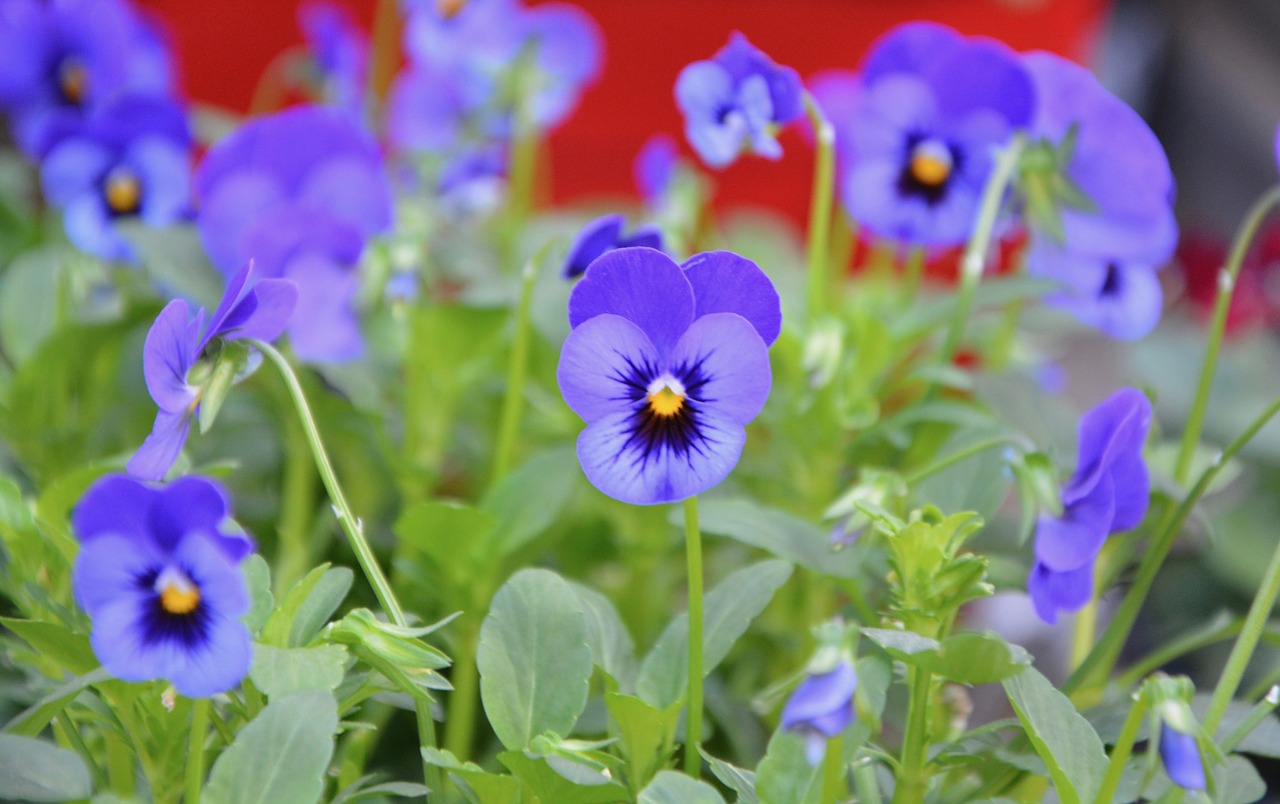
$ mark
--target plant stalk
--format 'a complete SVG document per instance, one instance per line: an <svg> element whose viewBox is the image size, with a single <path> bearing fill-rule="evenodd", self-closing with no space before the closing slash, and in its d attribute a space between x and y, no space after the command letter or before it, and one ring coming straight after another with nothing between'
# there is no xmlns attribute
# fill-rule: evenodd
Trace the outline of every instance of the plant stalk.
<svg viewBox="0 0 1280 804"><path fill-rule="evenodd" d="M695 495L684 501L688 582L688 685L684 763L685 773L694 778L700 777L701 761L699 747L702 728L703 686L703 575L701 538L698 520L697 499Z"/></svg>
<svg viewBox="0 0 1280 804"><path fill-rule="evenodd" d="M804 104L814 132L815 148L815 163L811 199L807 249L808 267L807 297L810 322L815 321L826 311L830 296L830 281L828 275L830 252L830 231L834 190L834 156L835 136L834 129L811 94L806 92L804 96Z"/></svg>

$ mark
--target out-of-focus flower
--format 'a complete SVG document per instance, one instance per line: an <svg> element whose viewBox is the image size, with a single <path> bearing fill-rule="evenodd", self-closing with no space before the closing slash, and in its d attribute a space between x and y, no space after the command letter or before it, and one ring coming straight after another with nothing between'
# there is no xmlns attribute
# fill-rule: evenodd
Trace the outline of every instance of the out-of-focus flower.
<svg viewBox="0 0 1280 804"><path fill-rule="evenodd" d="M645 247L663 251L663 242L661 232L655 225L640 226L628 234L624 234L625 219L620 214L610 214L593 219L582 228L568 249L562 274L565 279L574 279L583 274L592 262L606 252L621 248L634 247Z"/></svg>
<svg viewBox="0 0 1280 804"><path fill-rule="evenodd" d="M1158 750L1166 773L1173 782L1184 789L1201 791L1206 789L1206 780L1202 760L1195 736L1172 727L1167 721L1161 721Z"/></svg>
<svg viewBox="0 0 1280 804"><path fill-rule="evenodd" d="M303 4L298 11L298 21L312 55L328 100L337 107L349 110L359 115L363 110L364 89L366 85L369 53L369 40L345 8L331 2L321 1Z"/></svg>
<svg viewBox="0 0 1280 804"><path fill-rule="evenodd" d="M993 153L1032 119L1036 98L1030 77L1013 51L995 40L963 37L951 29L932 23L908 23L893 30L875 44L862 65L862 90L856 99L856 111L851 119L834 121L850 133L843 180L844 202L853 217L878 235L917 245L946 246L962 243L970 233L983 189L993 165Z"/></svg>
<svg viewBox="0 0 1280 804"><path fill-rule="evenodd" d="M588 479L602 492L623 502L645 505L684 500L721 482L736 465L745 441L744 425L760 412L772 384L767 350L780 331L781 313L778 296L769 278L751 261L726 251L697 254L680 266L661 252L643 247L612 250L592 263L569 297L569 318L572 329L563 347L556 378L568 406L588 423L578 440L578 456Z"/></svg>
<svg viewBox="0 0 1280 804"><path fill-rule="evenodd" d="M1172 206L1175 182L1160 142L1139 115L1103 87L1090 72L1056 55L1039 52L1022 57L1035 83L1039 103L1030 133L1048 143L1042 163L1024 171L1023 181L1035 243L1026 257L1028 273L1060 280L1064 290L1045 299L1115 338L1132 339L1146 335L1158 323L1163 298L1155 272L1171 258L1178 236Z"/></svg>
<svg viewBox="0 0 1280 804"><path fill-rule="evenodd" d="M684 115L686 138L705 163L713 167L722 167L734 162L744 147L769 159L780 159L782 151L775 137L775 129L799 117L803 110L803 87L795 70L777 65L739 33L733 33L728 44L710 60L695 62L685 67L679 75L675 88L676 101Z"/></svg>
<svg viewBox="0 0 1280 804"><path fill-rule="evenodd" d="M41 165L42 188L47 201L64 210L64 227L75 246L102 259L131 261L135 258L134 249L117 230L116 221L138 217L150 226L165 226L178 220L188 208L190 197L190 173L187 126L182 108L161 96L120 96L91 113L85 123L55 145Z"/></svg>
<svg viewBox="0 0 1280 804"><path fill-rule="evenodd" d="M855 714L853 697L858 683L853 665L848 660L843 660L828 672L810 675L798 686L784 707L781 718L782 727L800 734L806 741L806 755L811 765L821 763L827 740L840 735L853 720Z"/></svg>
<svg viewBox="0 0 1280 804"><path fill-rule="evenodd" d="M364 348L354 305L357 263L369 238L389 228L392 218L391 193L376 142L343 111L318 107L300 107L249 122L210 151L196 172L195 187L200 203L198 222L203 242L215 265L228 275L252 259L258 276L291 278L298 286L297 310L289 325L291 344L301 359L317 361L355 360Z"/></svg>
<svg viewBox="0 0 1280 804"><path fill-rule="evenodd" d="M637 189L647 205L652 208L660 207L675 176L678 155L677 146L671 137L665 134L655 134L648 139L637 154L633 164L633 177Z"/></svg>
<svg viewBox="0 0 1280 804"><path fill-rule="evenodd" d="M1135 528L1144 518L1150 497L1150 481L1142 453L1152 416L1151 404L1139 390L1125 387L1083 415L1079 424L1079 451L1076 471L1062 489L1063 512L1060 517L1041 516L1036 527L1035 562L1028 581L1028 590L1040 618L1054 624L1060 611L1075 611L1084 606L1092 596L1095 559L1109 534Z"/></svg>
<svg viewBox="0 0 1280 804"><path fill-rule="evenodd" d="M166 92L170 86L169 61L157 31L120 0L7 0L0 11L0 107L7 112L15 141L29 158L40 159L63 137L77 130L86 111L124 92Z"/></svg>
<svg viewBox="0 0 1280 804"><path fill-rule="evenodd" d="M437 181L436 192L442 209L449 218L460 219L491 211L499 205L507 188L506 169L506 150L495 146L468 150L444 164Z"/></svg>
<svg viewBox="0 0 1280 804"><path fill-rule="evenodd" d="M835 135L835 146L837 159L841 174L851 155L854 139L853 124L862 95L862 80L856 72L847 70L827 70L811 76L806 83L808 90L832 127ZM813 138L812 127L806 124L802 129L807 140L812 144Z"/></svg>
<svg viewBox="0 0 1280 804"><path fill-rule="evenodd" d="M505 117L483 116L483 99L474 99L463 84L464 77L456 70L437 65L412 65L398 75L391 89L387 125L390 140L401 150L443 152L454 148L464 140L464 134L478 128L487 140L505 138L509 133L509 120Z"/></svg>
<svg viewBox="0 0 1280 804"><path fill-rule="evenodd" d="M249 609L249 596L238 564L255 546L243 532L228 529L229 503L222 487L204 478L187 477L165 487L152 487L120 474L102 478L87 490L73 511L73 529L82 546L73 568L73 588L77 601L93 621L91 643L95 654L111 676L134 682L167 678L181 694L190 698L207 697L234 687L247 674L251 657L250 635L240 619Z"/></svg>
<svg viewBox="0 0 1280 804"><path fill-rule="evenodd" d="M144 373L149 392L159 408L153 430L127 465L129 473L142 479L159 480L167 473L184 445L192 420L197 417L206 384L192 384L190 375L208 346L216 337L228 340L250 338L273 341L287 325L299 294L294 283L283 279L266 279L249 284L251 266L246 265L231 281L221 302L206 327L204 307L191 319L186 301L174 300L164 308L149 331L144 348Z"/></svg>

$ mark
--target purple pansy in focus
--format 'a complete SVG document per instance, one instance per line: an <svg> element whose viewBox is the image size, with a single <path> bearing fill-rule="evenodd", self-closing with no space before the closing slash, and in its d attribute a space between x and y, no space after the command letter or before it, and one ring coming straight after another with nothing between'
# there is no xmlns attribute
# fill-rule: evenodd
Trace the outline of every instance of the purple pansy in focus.
<svg viewBox="0 0 1280 804"><path fill-rule="evenodd" d="M1104 542L1111 533L1136 528L1147 512L1151 484L1142 453L1152 418L1152 408L1146 396L1134 388L1123 388L1085 414L1079 423L1079 452L1076 471L1062 490L1063 514L1059 517L1041 516L1036 529L1035 562L1028 581L1028 590L1039 617L1049 623L1055 623L1060 611L1077 611L1092 598L1094 562Z"/></svg>
<svg viewBox="0 0 1280 804"><path fill-rule="evenodd" d="M618 214L610 214L593 219L582 228L568 249L562 274L565 279L574 279L583 274L592 262L606 252L621 248L634 247L645 247L664 251L661 230L655 225L643 225L624 235L625 218Z"/></svg>
<svg viewBox="0 0 1280 804"><path fill-rule="evenodd" d="M290 320L289 333L294 351L305 360L334 362L356 359L364 350L356 313L357 263L369 238L390 228L392 217L391 192L377 144L346 112L307 105L248 122L207 154L194 176L200 207L198 221L202 239L213 262L228 276L251 259L259 276L291 278L298 287L297 314Z"/></svg>
<svg viewBox="0 0 1280 804"><path fill-rule="evenodd" d="M298 20L308 47L315 61L328 100L335 106L358 114L362 113L369 55L369 40L345 8L334 3L321 1L304 3L298 10Z"/></svg>
<svg viewBox="0 0 1280 804"><path fill-rule="evenodd" d="M1198 744L1194 735L1178 730L1165 721L1161 720L1158 750L1166 773L1173 782L1184 789L1201 791L1206 789L1206 778Z"/></svg>
<svg viewBox="0 0 1280 804"><path fill-rule="evenodd" d="M633 164L633 176L637 189L647 205L652 208L660 206L675 176L678 157L677 146L673 139L665 134L655 134L648 139L637 154Z"/></svg>
<svg viewBox="0 0 1280 804"><path fill-rule="evenodd" d="M298 292L294 283L283 279L265 279L249 284L251 265L246 265L231 281L218 307L206 326L204 308L200 308L192 319L186 300L174 300L163 309L148 333L143 354L144 374L149 392L159 408L153 430L127 465L129 473L142 479L159 480L167 473L183 447L192 421L198 414L203 388L188 383L188 375L213 339L253 338L265 341L274 340L286 326L297 302Z"/></svg>
<svg viewBox="0 0 1280 804"><path fill-rule="evenodd" d="M576 442L585 476L602 492L623 502L645 505L681 501L720 483L736 465L745 442L744 425L759 413L769 394L772 378L767 348L777 337L781 324L780 302L770 279L751 261L726 251L697 254L680 266L660 251L639 247L612 250L593 262L568 299L571 332L564 343L557 372L558 384L569 407L588 423Z"/></svg>
<svg viewBox="0 0 1280 804"><path fill-rule="evenodd" d="M1062 168L1067 179L1089 200L1090 208L1061 207L1062 243L1043 232L1033 232L1035 241L1027 256L1027 272L1061 281L1063 289L1045 301L1064 309L1086 323L1122 340L1146 336L1159 321L1163 299L1156 273L1172 256L1177 242L1177 227L1173 212L1174 181L1164 150L1152 131L1137 113L1105 89L1088 70L1053 54L1037 52L1022 57L1037 89L1038 105L1030 133L1055 144L1072 137L1069 160Z"/></svg>
<svg viewBox="0 0 1280 804"><path fill-rule="evenodd" d="M177 221L188 211L190 195L189 135L183 109L163 96L120 96L94 111L76 131L60 140L50 151L41 165L42 190L50 203L64 210L64 225L69 239L79 248L103 259L129 261L137 259L132 246L119 232L115 222L136 217L151 226L162 227Z"/></svg>
<svg viewBox="0 0 1280 804"><path fill-rule="evenodd" d="M89 487L73 511L73 530L82 545L72 572L75 598L92 620L91 646L108 674L131 683L165 678L186 698L204 698L232 688L246 675L251 661L251 636L239 619L248 611L250 599L238 565L255 547L244 532L228 529L229 502L221 486L204 478L188 477L162 487L152 487L121 474L102 478Z"/></svg>
<svg viewBox="0 0 1280 804"><path fill-rule="evenodd" d="M810 675L795 690L784 707L781 718L781 726L802 736L806 741L806 755L811 765L818 765L822 760L827 740L840 735L853 720L855 714L853 697L857 686L856 672L850 662L842 660L835 668L825 673Z"/></svg>
<svg viewBox="0 0 1280 804"><path fill-rule="evenodd" d="M1030 122L1035 106L1034 86L1016 54L1002 43L982 38L966 38L947 27L932 23L905 23L874 44L862 67L863 84L853 117L835 124L849 133L849 147L840 151L846 165L843 179L844 203L854 218L880 236L923 246L948 246L963 242L969 235L996 150Z"/></svg>
<svg viewBox="0 0 1280 804"><path fill-rule="evenodd" d="M713 167L722 167L734 162L744 146L768 159L779 159L783 152L774 134L775 128L799 117L803 110L803 87L795 70L777 65L736 31L727 45L710 60L695 62L685 67L678 77L675 88L676 101L684 116L687 140L705 163Z"/></svg>

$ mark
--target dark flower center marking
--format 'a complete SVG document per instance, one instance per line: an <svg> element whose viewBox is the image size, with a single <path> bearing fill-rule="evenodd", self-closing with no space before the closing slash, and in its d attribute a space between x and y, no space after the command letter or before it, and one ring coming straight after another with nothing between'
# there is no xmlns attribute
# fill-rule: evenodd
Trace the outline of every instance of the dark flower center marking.
<svg viewBox="0 0 1280 804"><path fill-rule="evenodd" d="M208 638L208 609L204 606L198 584L185 569L171 565L159 570L155 570L139 578L139 586L151 594L142 612L141 623L144 641L149 644L176 643L189 649L202 645Z"/></svg>
<svg viewBox="0 0 1280 804"><path fill-rule="evenodd" d="M1100 290L1100 297L1109 297L1118 295L1121 289L1122 281L1118 264L1115 262L1108 262L1106 272L1103 284Z"/></svg>
<svg viewBox="0 0 1280 804"><path fill-rule="evenodd" d="M659 371L657 367L647 363L638 365L625 356L626 368L614 377L625 387L625 397L633 406L628 437L621 453L637 448L636 462L642 466L666 449L689 461L693 454L704 454L704 447L708 439L701 426L702 404L716 401L705 397L701 394L709 380L703 369L706 356L696 362L682 364L668 371Z"/></svg>
<svg viewBox="0 0 1280 804"><path fill-rule="evenodd" d="M84 103L88 89L89 79L88 70L80 60L74 57L65 57L58 65L56 69L56 77L58 90L64 102L70 105L78 106Z"/></svg>
<svg viewBox="0 0 1280 804"><path fill-rule="evenodd" d="M142 199L142 189L141 182L136 174L127 168L117 167L109 172L103 181L102 190L104 199L109 210L114 216L124 216L135 215L140 211Z"/></svg>
<svg viewBox="0 0 1280 804"><path fill-rule="evenodd" d="M960 163L960 154L950 145L941 139L913 133L908 139L903 166L898 181L898 190L904 195L921 197L931 206L937 205L945 198L948 186Z"/></svg>

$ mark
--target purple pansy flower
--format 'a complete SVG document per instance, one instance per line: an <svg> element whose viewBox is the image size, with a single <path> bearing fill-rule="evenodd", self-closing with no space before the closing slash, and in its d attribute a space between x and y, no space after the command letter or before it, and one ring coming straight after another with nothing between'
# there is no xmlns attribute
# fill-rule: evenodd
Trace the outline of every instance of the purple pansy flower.
<svg viewBox="0 0 1280 804"><path fill-rule="evenodd" d="M678 157L677 147L673 139L665 134L655 134L648 139L637 154L633 164L633 175L636 187L647 205L653 209L661 206L675 176Z"/></svg>
<svg viewBox="0 0 1280 804"><path fill-rule="evenodd" d="M143 479L158 480L164 477L182 449L192 420L197 416L204 388L188 384L188 375L214 338L274 340L286 326L298 298L295 284L285 279L265 279L249 285L250 265L246 265L231 281L221 302L206 327L204 307L192 319L186 301L174 300L164 308L149 331L145 344L143 359L147 387L159 409L152 432L126 466L130 474Z"/></svg>
<svg viewBox="0 0 1280 804"><path fill-rule="evenodd" d="M468 75L456 66L432 64L412 64L397 76L390 93L387 128L390 139L398 148L405 150L439 152L448 150L463 142L465 133L478 131L486 140L503 139L510 134L510 118L486 107L487 96L483 92L478 94L468 88Z"/></svg>
<svg viewBox="0 0 1280 804"><path fill-rule="evenodd" d="M391 192L376 142L346 112L312 106L296 108L249 122L209 152L195 174L195 190L201 203L198 221L203 242L214 263L228 276L251 259L259 276L291 278L298 286L297 313L288 324L291 343L299 358L315 361L343 361L357 358L364 348L354 305L357 283L356 266L368 239L389 228L392 218Z"/></svg>
<svg viewBox="0 0 1280 804"><path fill-rule="evenodd" d="M1035 561L1028 582L1028 590L1040 618L1054 624L1060 611L1075 611L1084 606L1093 594L1094 561L1109 534L1135 528L1146 514L1151 485L1142 452L1152 417L1151 405L1145 395L1133 388L1123 388L1085 414L1079 423L1079 453L1076 471L1062 490L1063 514L1059 517L1041 517L1036 528Z"/></svg>
<svg viewBox="0 0 1280 804"><path fill-rule="evenodd" d="M436 191L442 210L450 218L461 219L493 210L499 205L506 189L506 150L500 147L469 149L445 163L437 180Z"/></svg>
<svg viewBox="0 0 1280 804"><path fill-rule="evenodd" d="M333 105L359 115L362 111L369 56L368 38L345 8L333 2L307 2L298 9L298 21L319 72L327 98Z"/></svg>
<svg viewBox="0 0 1280 804"><path fill-rule="evenodd" d="M767 348L777 337L781 324L780 301L770 279L752 262L728 251L697 254L679 266L664 253L644 247L612 250L592 263L569 297L569 318L572 329L564 344L556 376L567 405L588 423L576 445L583 471L596 488L620 501L643 505L673 502L688 498L720 483L736 465L745 441L744 425L758 414L768 396L772 380Z"/></svg>
<svg viewBox="0 0 1280 804"><path fill-rule="evenodd" d="M1158 743L1158 750L1166 773L1173 782L1185 790L1206 790L1206 780L1199 748L1195 735L1178 730L1162 719Z"/></svg>
<svg viewBox="0 0 1280 804"><path fill-rule="evenodd" d="M685 116L686 138L705 163L713 167L723 167L733 162L744 146L769 159L780 159L782 150L774 135L775 128L799 117L803 110L803 87L795 70L777 65L736 31L727 45L710 60L695 62L685 67L678 77L675 88L676 102Z"/></svg>
<svg viewBox="0 0 1280 804"><path fill-rule="evenodd" d="M863 86L853 118L837 124L852 134L850 146L842 151L847 166L843 177L844 203L854 218L877 234L915 245L950 246L967 239L993 162L993 152L1009 140L1015 129L1029 124L1035 107L1034 85L1015 53L1003 44L989 39L963 37L949 28L932 23L908 23L893 30L874 45L862 67Z"/></svg>
<svg viewBox="0 0 1280 804"><path fill-rule="evenodd" d="M79 248L103 259L129 261L137 259L132 246L117 230L116 221L138 217L150 226L163 227L180 219L189 207L190 181L187 126L183 110L174 102L159 96L121 96L92 112L84 124L53 147L41 165L41 183L48 202L64 210L64 224L68 237Z"/></svg>
<svg viewBox="0 0 1280 804"><path fill-rule="evenodd" d="M153 487L119 474L102 478L89 487L73 511L73 529L82 546L74 566L72 583L76 599L92 620L91 646L105 669L118 679L135 682L164 678L189 699L207 697L234 687L247 674L251 657L251 637L239 618L249 611L249 596L238 563L255 548L245 533L228 528L229 507L227 495L217 483L192 476L163 487Z"/></svg>
<svg viewBox="0 0 1280 804"><path fill-rule="evenodd" d="M642 225L626 235L622 232L626 221L620 214L610 214L593 219L582 228L568 249L562 274L565 279L573 279L583 274L592 262L606 252L621 248L634 247L645 247L663 251L662 231L653 225Z"/></svg>
<svg viewBox="0 0 1280 804"><path fill-rule="evenodd" d="M1056 144L1071 136L1069 160L1062 168L1067 179L1089 200L1090 208L1061 207L1062 243L1056 243L1044 232L1034 232L1035 242L1026 259L1029 273L1062 281L1063 291L1046 299L1051 304L1064 308L1092 326L1120 339L1140 338L1152 330L1160 318L1162 295L1155 272L1171 258L1177 241L1177 227L1172 208L1174 180L1164 151L1154 134L1138 114L1104 88L1088 70L1053 54L1038 52L1022 57L1037 89L1038 103L1031 134Z"/></svg>
<svg viewBox="0 0 1280 804"><path fill-rule="evenodd" d="M806 755L812 766L821 763L827 740L840 735L853 720L855 714L853 698L858 680L853 666L848 660L841 660L831 671L808 676L795 690L784 707L781 718L781 726L802 736L806 741Z"/></svg>

